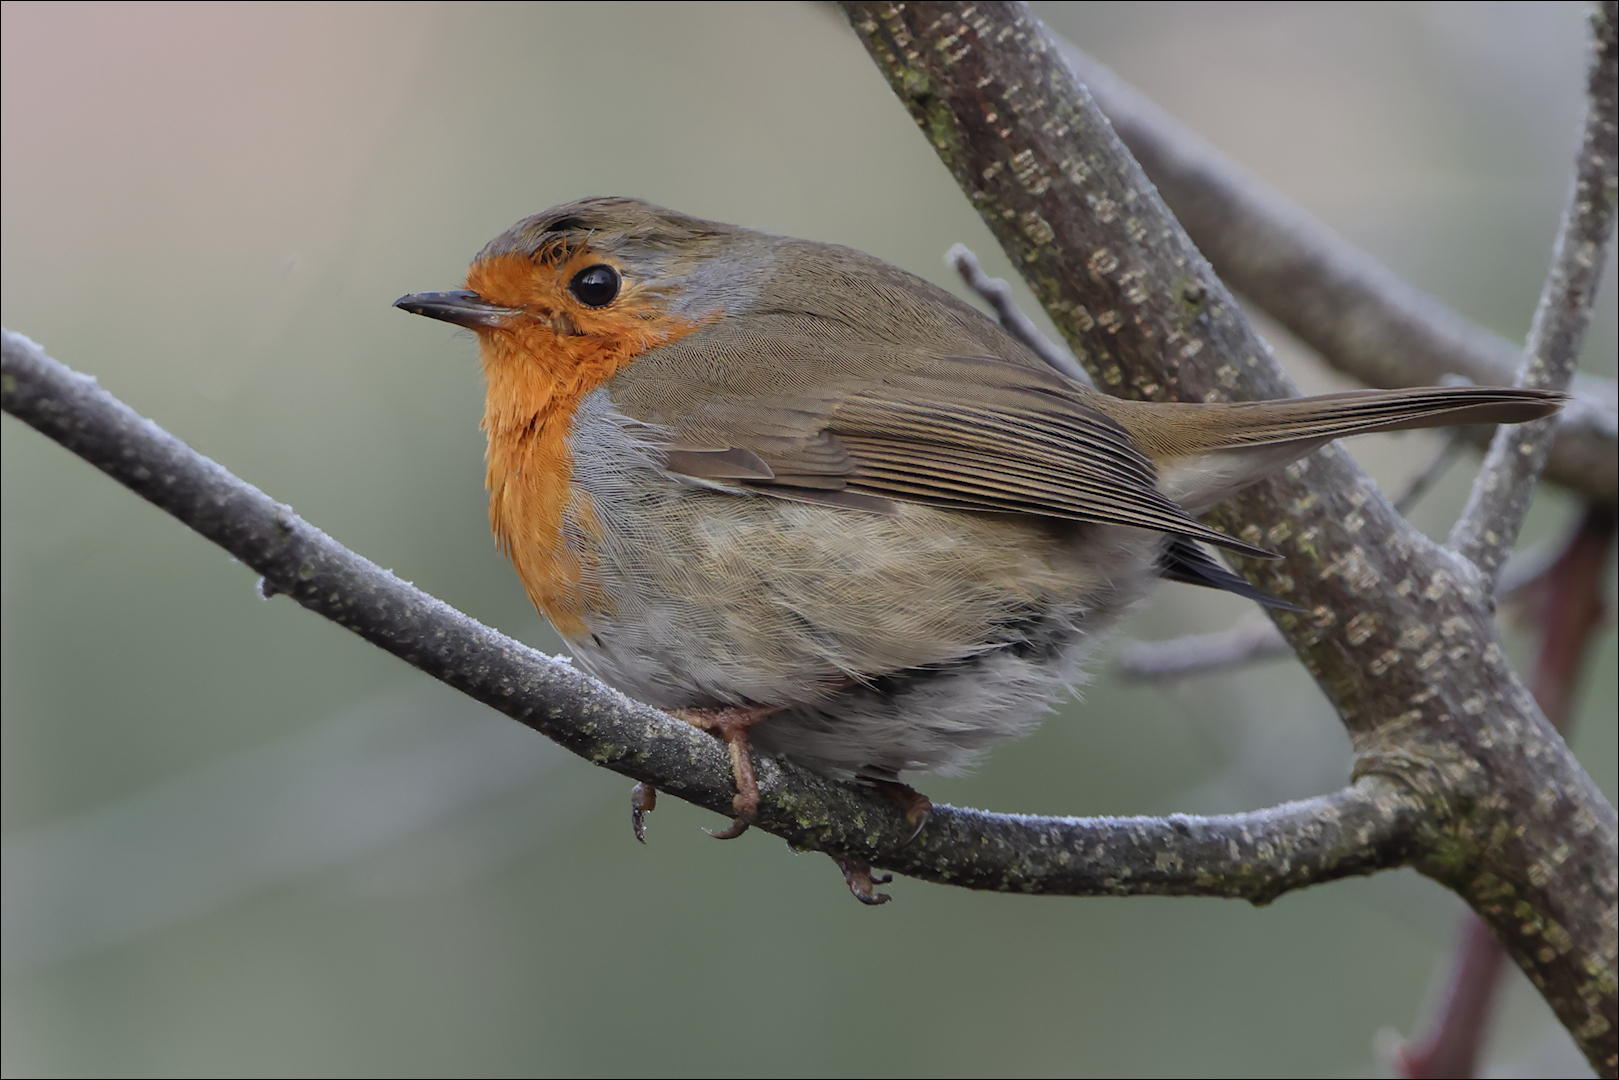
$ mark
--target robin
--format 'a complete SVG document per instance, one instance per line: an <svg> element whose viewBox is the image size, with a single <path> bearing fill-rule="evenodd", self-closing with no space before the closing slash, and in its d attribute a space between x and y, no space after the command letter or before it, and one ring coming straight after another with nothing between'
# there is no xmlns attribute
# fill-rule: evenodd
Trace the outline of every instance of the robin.
<svg viewBox="0 0 1619 1080"><path fill-rule="evenodd" d="M738 791L730 837L744 831L759 805L749 749L787 756L826 775L884 784L920 828L929 804L898 782L901 772L957 770L995 742L1027 733L1080 673L1101 632L1161 577L1230 591L1272 606L1289 606L1222 567L1203 544L1254 557L1275 557L1202 524L1195 515L1342 435L1440 425L1523 422L1556 411L1561 395L1517 388L1435 387L1241 403L1154 403L1112 398L1062 376L982 313L924 280L858 251L699 219L628 198L588 198L522 220L477 254L462 290L404 296L395 306L476 331L487 387L488 483L492 529L531 597L587 669L624 692L714 731L729 743Z"/></svg>

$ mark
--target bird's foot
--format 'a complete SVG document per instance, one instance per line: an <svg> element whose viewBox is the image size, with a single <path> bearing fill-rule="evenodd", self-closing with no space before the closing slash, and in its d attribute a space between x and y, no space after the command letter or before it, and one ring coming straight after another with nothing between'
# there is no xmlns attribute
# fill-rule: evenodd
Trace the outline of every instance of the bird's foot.
<svg viewBox="0 0 1619 1080"><path fill-rule="evenodd" d="M708 831L716 839L733 839L743 834L756 818L760 795L749 750L747 732L753 726L777 710L776 706L749 705L701 709L672 710L672 715L697 727L714 732L727 743L738 793L732 798L736 815L730 826L718 831Z"/></svg>
<svg viewBox="0 0 1619 1080"><path fill-rule="evenodd" d="M632 787L631 796L632 826L636 839L645 845L646 819L647 815L656 808L657 790L651 785L643 782L639 782Z"/></svg>
<svg viewBox="0 0 1619 1080"><path fill-rule="evenodd" d="M880 877L873 877L870 864L862 860L831 856L841 872L853 896L863 904L874 906L889 902L892 898L889 894L876 891L876 886L889 883L893 880L892 874L884 874Z"/></svg>
<svg viewBox="0 0 1619 1080"><path fill-rule="evenodd" d="M886 797L900 807L912 829L901 847L908 845L915 840L931 817L933 806L929 798L908 785L897 781L876 779L869 781Z"/></svg>

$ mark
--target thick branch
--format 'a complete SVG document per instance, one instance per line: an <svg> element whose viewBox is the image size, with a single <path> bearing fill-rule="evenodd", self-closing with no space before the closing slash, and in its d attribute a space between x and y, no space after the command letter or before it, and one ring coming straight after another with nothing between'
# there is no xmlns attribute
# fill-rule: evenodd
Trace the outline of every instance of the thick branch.
<svg viewBox="0 0 1619 1080"><path fill-rule="evenodd" d="M1527 342L1517 385L1560 390L1569 385L1586 334L1613 232L1615 197L1619 184L1619 106L1614 85L1619 78L1619 44L1615 24L1615 3L1609 2L1591 6L1592 50L1588 73L1588 111L1573 182L1549 269ZM1450 546L1475 563L1491 586L1510 555L1546 461L1556 429L1555 419L1551 418L1497 431L1462 516L1451 531Z"/></svg>
<svg viewBox="0 0 1619 1080"><path fill-rule="evenodd" d="M1244 568L1252 581L1304 608L1308 615L1280 612L1275 619L1339 710L1358 754L1357 773L1393 778L1428 805L1430 830L1416 865L1466 898L1506 943L1600 1072L1619 1075L1619 1036L1609 1019L1619 1001L1613 904L1619 888L1619 820L1513 673L1495 636L1490 604L1471 567L1415 533L1344 453L1330 448L1228 501L1210 519L1285 556L1283 563ZM1061 57L1058 44L1023 4L939 3L922 5L844 0L851 22L881 70L1099 386L1117 394L1153 399L1267 398L1293 394L1290 382Z"/></svg>
<svg viewBox="0 0 1619 1080"><path fill-rule="evenodd" d="M88 461L263 575L267 586L593 762L720 813L731 814L733 789L727 751L716 739L492 630L379 568L125 406L95 384L48 357L31 341L5 329L0 384L3 408ZM1335 795L1229 817L1082 819L1000 815L939 805L920 837L906 845L912 830L894 804L866 788L833 782L778 761L761 759L756 763L763 796L759 825L800 849L826 850L919 878L976 889L1076 895L1213 895L1263 902L1306 884L1403 865L1409 856L1421 804L1382 778L1370 777Z"/></svg>
<svg viewBox="0 0 1619 1080"><path fill-rule="evenodd" d="M1454 374L1480 385L1511 385L1523 350L1465 319L1439 301L1419 291L1213 147L1103 65L1064 40L1061 55L1091 94L1186 230L1230 286L1262 308L1331 365L1373 387L1431 386ZM1556 441L1546 468L1547 479L1576 491L1589 501L1613 507L1619 490L1619 431L1612 380L1577 379L1574 388L1587 394L1559 417ZM1486 446L1492 429L1476 428L1466 434Z"/></svg>
<svg viewBox="0 0 1619 1080"><path fill-rule="evenodd" d="M1533 678L1533 692L1550 722L1565 734L1572 719L1572 704L1603 619L1602 581L1615 534L1615 519L1611 508L1590 506L1556 559L1545 565L1534 579L1524 583L1528 604L1534 609L1541 636ZM1506 955L1498 938L1471 913L1464 921L1443 1005L1428 1035L1399 1050L1395 1063L1410 1080L1473 1076L1489 1029L1488 1022Z"/></svg>

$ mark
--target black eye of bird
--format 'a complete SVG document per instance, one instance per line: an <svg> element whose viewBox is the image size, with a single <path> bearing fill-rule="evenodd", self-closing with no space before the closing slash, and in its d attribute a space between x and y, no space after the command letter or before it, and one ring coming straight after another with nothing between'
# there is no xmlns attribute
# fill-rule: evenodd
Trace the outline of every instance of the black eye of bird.
<svg viewBox="0 0 1619 1080"><path fill-rule="evenodd" d="M583 269L572 278L568 286L569 290L577 299L588 307L599 308L611 303L620 291L621 279L619 273L612 267L601 263Z"/></svg>

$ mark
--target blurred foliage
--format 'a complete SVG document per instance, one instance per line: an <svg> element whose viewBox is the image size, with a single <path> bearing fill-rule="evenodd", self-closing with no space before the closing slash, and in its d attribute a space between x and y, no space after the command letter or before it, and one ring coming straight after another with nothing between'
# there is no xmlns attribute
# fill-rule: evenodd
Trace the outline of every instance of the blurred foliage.
<svg viewBox="0 0 1619 1080"><path fill-rule="evenodd" d="M259 602L244 568L9 418L0 428L3 524L4 1071L6 1075L495 1074L1370 1074L1379 1028L1412 1029L1460 909L1452 896L1407 872L1315 889L1260 910L1218 901L1036 899L972 894L900 881L887 908L857 906L823 856L794 857L765 834L716 845L698 830L711 816L665 799L644 849L629 838L626 781L571 759L284 600ZM44 5L3 6L0 304L5 322L350 545L480 619L557 651L485 531L476 353L470 337L390 309L402 292L453 287L481 243L523 215L584 194L629 193L702 215L859 247L955 288L940 255L962 240L1004 277L1006 262L830 5ZM1048 5L1042 15L1243 162L1423 287L1512 339L1524 334L1550 249L1580 119L1581 17L1576 5ZM1342 730L1302 669L1289 662L1160 688L1121 685L1102 673L1076 705L966 778L920 782L937 799L1010 810L1085 814L1239 810L1340 785L1350 760ZM1515 974L1488 1059L1499 1074L1583 1068L1540 1000ZM1615 795L1615 636L1598 648L1572 741L1610 798ZM1165 586L1125 631L1150 638L1219 627L1244 612L1234 599ZM1437 443L1415 434L1361 439L1354 451L1391 490L1419 471ZM1458 465L1415 517L1437 534L1461 506L1470 470ZM1586 366L1612 376L1615 339L1611 277ZM1275 331L1283 359L1312 390L1343 384ZM1556 537L1573 508L1547 492L1525 539Z"/></svg>

